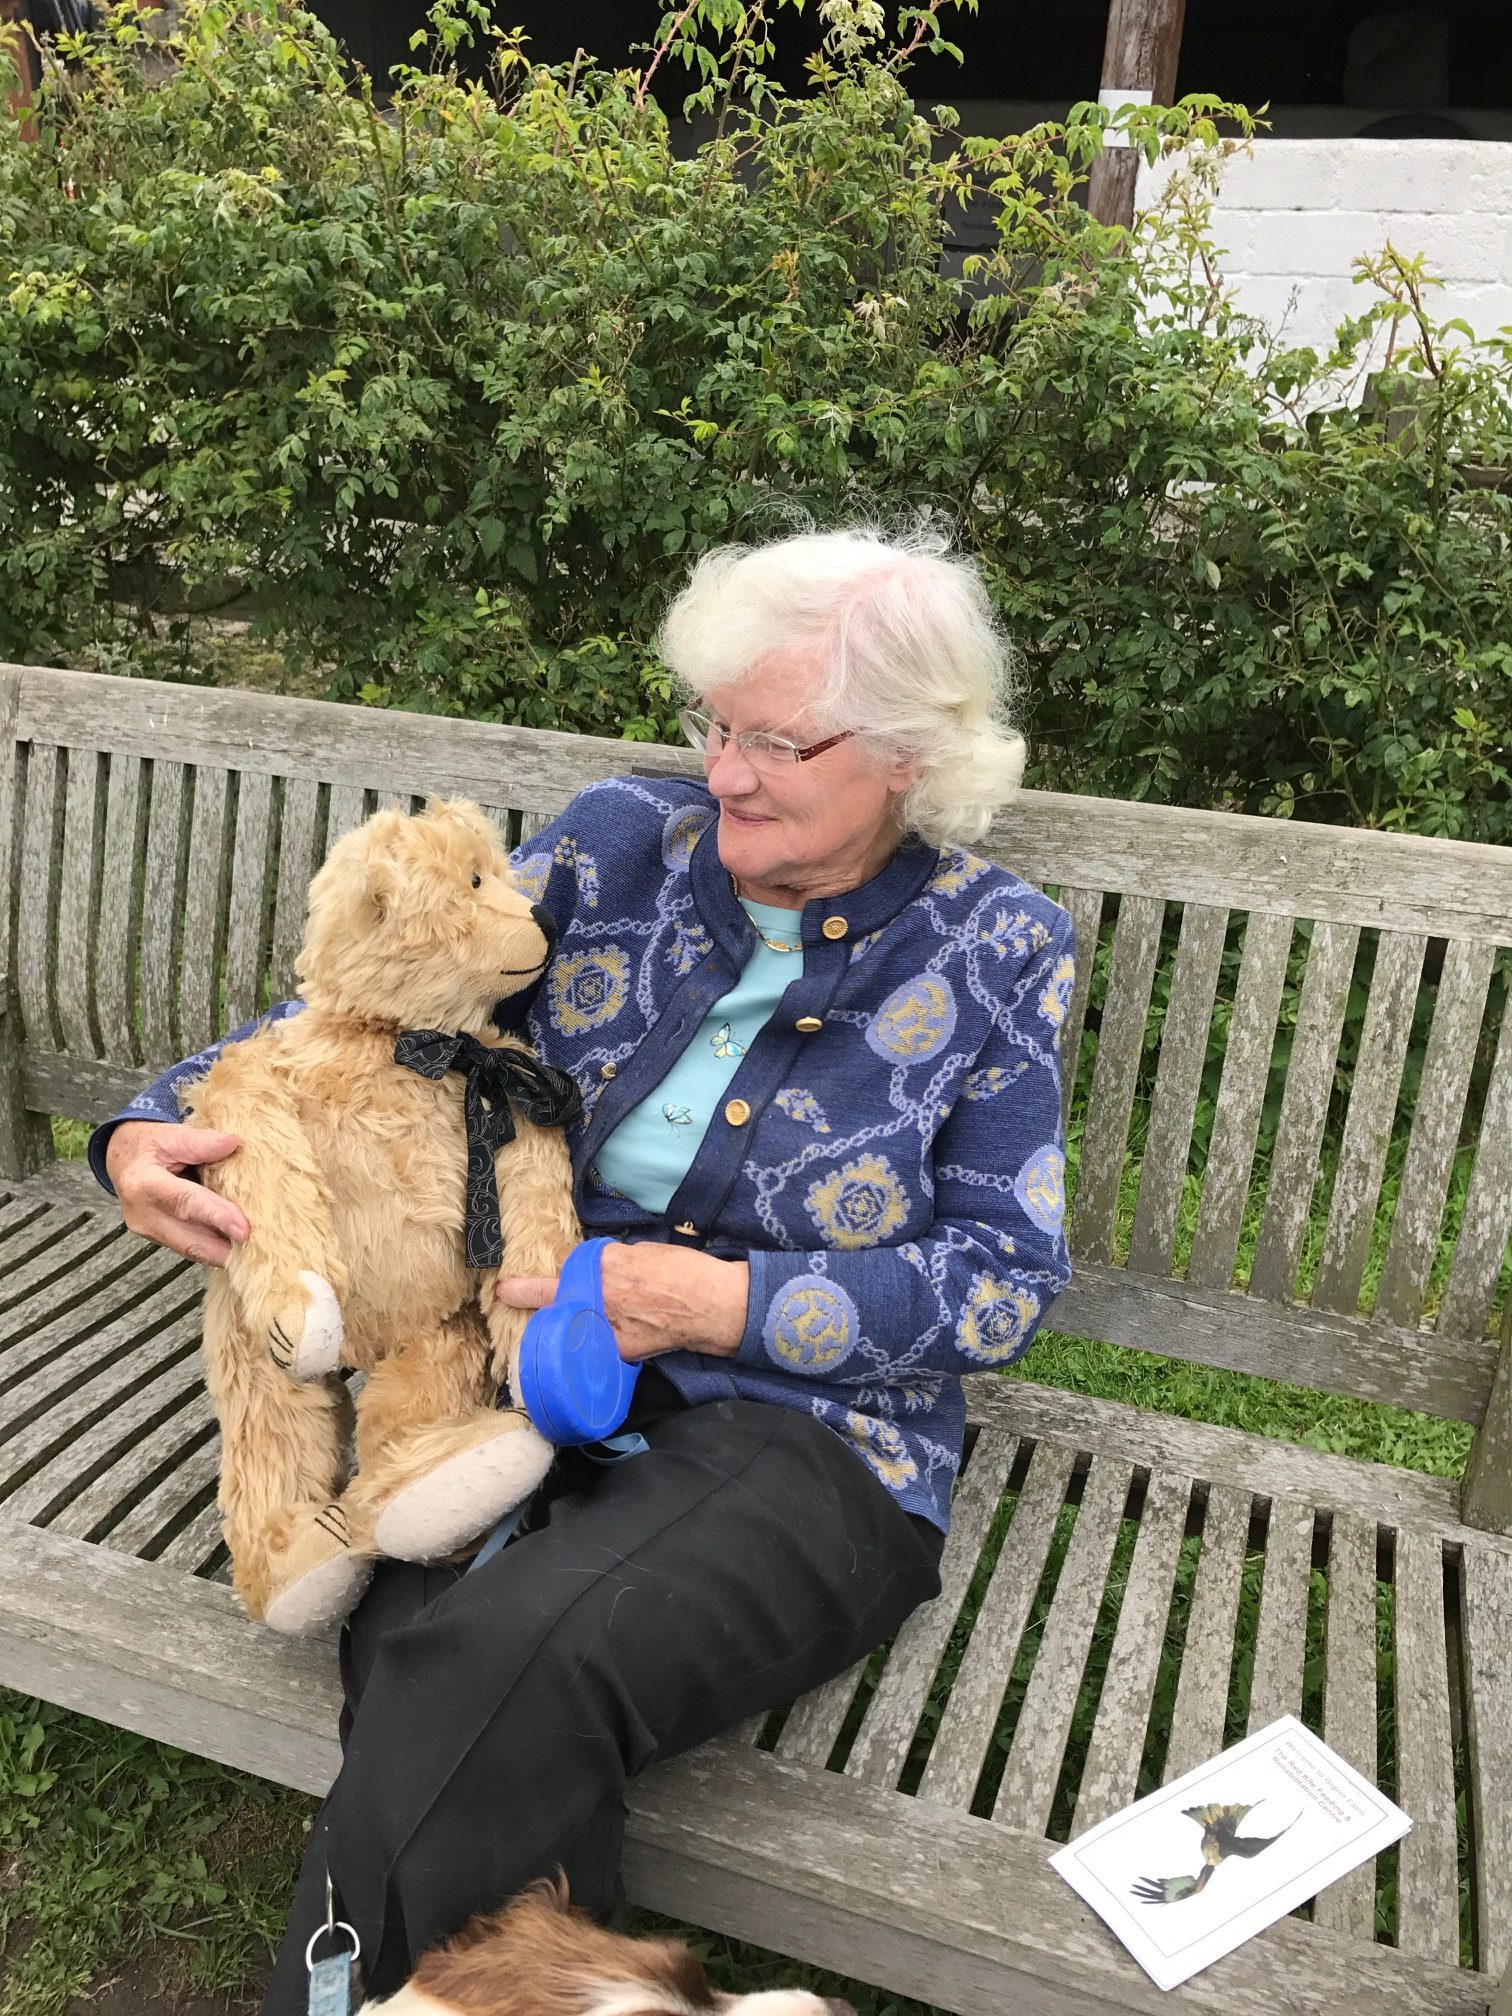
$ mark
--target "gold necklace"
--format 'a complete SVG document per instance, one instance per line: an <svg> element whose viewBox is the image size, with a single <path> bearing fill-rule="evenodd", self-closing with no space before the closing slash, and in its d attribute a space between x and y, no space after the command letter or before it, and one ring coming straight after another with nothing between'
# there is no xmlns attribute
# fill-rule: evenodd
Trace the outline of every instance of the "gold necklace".
<svg viewBox="0 0 1512 2016"><path fill-rule="evenodd" d="M794 953L801 952L803 948L801 943L792 943L770 937L753 916L741 896L737 879L731 874L732 891L741 902L749 921L759 937L768 948L779 953Z"/></svg>

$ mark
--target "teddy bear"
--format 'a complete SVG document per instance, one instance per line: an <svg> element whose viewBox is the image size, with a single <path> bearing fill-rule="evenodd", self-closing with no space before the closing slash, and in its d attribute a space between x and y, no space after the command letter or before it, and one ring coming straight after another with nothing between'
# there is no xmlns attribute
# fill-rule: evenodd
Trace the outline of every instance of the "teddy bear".
<svg viewBox="0 0 1512 2016"><path fill-rule="evenodd" d="M309 1634L342 1619L360 1595L376 1555L423 1562L455 1553L525 1500L544 1477L554 1453L521 1410L495 1403L501 1386L513 1391L525 1314L496 1304L492 1291L505 1253L510 1271L553 1276L580 1236L562 1124L579 1109L575 1086L493 1025L496 1006L534 986L556 940L551 917L515 886L493 822L471 802L433 802L417 816L386 809L335 843L312 883L298 972L304 1008L224 1050L184 1101L195 1125L237 1134L242 1146L202 1178L243 1210L252 1231L221 1269L209 1270L204 1325L206 1380L223 1435L219 1500L236 1592L249 1615L284 1633ZM344 1365L367 1374L353 1403L337 1370Z"/></svg>

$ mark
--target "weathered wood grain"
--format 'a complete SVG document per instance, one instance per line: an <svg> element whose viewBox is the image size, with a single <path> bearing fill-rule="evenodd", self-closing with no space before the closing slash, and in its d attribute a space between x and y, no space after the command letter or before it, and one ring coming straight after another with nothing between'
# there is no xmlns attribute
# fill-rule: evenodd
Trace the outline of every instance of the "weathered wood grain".
<svg viewBox="0 0 1512 2016"><path fill-rule="evenodd" d="M47 1164L53 1157L52 1136L46 1118L27 1109L19 1051L23 1034L16 980L19 865L22 853L22 753L14 734L21 696L21 681L15 674L0 674L0 1180L20 1179Z"/></svg>
<svg viewBox="0 0 1512 2016"><path fill-rule="evenodd" d="M1313 928L1278 1123L1259 1236L1249 1285L1252 1295L1289 1303L1295 1292L1303 1239L1318 1175L1320 1157L1359 936L1358 927L1319 922Z"/></svg>
<svg viewBox="0 0 1512 2016"><path fill-rule="evenodd" d="M1093 978L1104 899L1101 890L1061 887L1058 899L1071 917L1074 929L1076 974L1065 1021L1058 1035L1062 1080L1062 1124L1067 1124L1078 1078L1082 1037Z"/></svg>
<svg viewBox="0 0 1512 2016"><path fill-rule="evenodd" d="M1092 1639L1133 1480L1133 1466L1124 1461L1094 1453L1048 1616L1043 1628L993 1810L993 1818L1010 1826L1046 1834Z"/></svg>
<svg viewBox="0 0 1512 2016"><path fill-rule="evenodd" d="M1493 1980L1512 1970L1512 1549L1470 1544L1461 1553L1461 1620L1466 1709L1465 1730L1470 1769L1474 1880L1476 1889L1477 1964Z"/></svg>
<svg viewBox="0 0 1512 2016"><path fill-rule="evenodd" d="M101 1462L85 1484L45 1521L52 1531L89 1539L107 1530L114 1535L156 1489L171 1478L179 1506L191 1495L186 1489L196 1456L208 1445L218 1450L215 1419L199 1368L191 1356L173 1364L155 1389L144 1389L139 1401L145 1414L150 1414L149 1396L156 1390L162 1401L161 1418L152 1418L131 1440L107 1446L108 1461ZM196 1332L200 1321L197 1310L180 1321ZM216 1475L213 1452L208 1474ZM166 1523L160 1515L152 1531Z"/></svg>
<svg viewBox="0 0 1512 2016"><path fill-rule="evenodd" d="M238 778L236 821L227 923L224 981L224 1020L227 1027L238 1027L259 1013L272 859L272 779L263 774L250 774Z"/></svg>
<svg viewBox="0 0 1512 2016"><path fill-rule="evenodd" d="M1103 1006L1086 1121L1082 1156L1069 1233L1073 1254L1082 1259L1109 1259L1137 1076L1165 907L1158 897L1126 897L1119 908L1107 994Z"/></svg>
<svg viewBox="0 0 1512 2016"><path fill-rule="evenodd" d="M91 1016L90 966L96 909L94 887L100 762L94 751L66 751L67 776L60 871L56 959L55 996L64 1049L91 1056L97 1051Z"/></svg>
<svg viewBox="0 0 1512 2016"><path fill-rule="evenodd" d="M1232 1279L1273 1049L1293 927L1291 919L1253 912L1247 923L1188 1274L1194 1286L1226 1287Z"/></svg>
<svg viewBox="0 0 1512 2016"><path fill-rule="evenodd" d="M1001 1502L1018 1444L1016 1438L988 1428L978 1437L953 1500L951 1523L940 1565L941 1594L915 1612L902 1626L844 1766L847 1774L873 1785L894 1786L903 1769L942 1656L962 1606L993 1519Z"/></svg>
<svg viewBox="0 0 1512 2016"><path fill-rule="evenodd" d="M920 1784L918 1797L928 1803L965 1809L969 1805L995 1732L998 1716L1021 1638L1047 1560L1074 1465L1073 1447L1042 1442L1035 1450L1006 1537L985 1593Z"/></svg>
<svg viewBox="0 0 1512 2016"><path fill-rule="evenodd" d="M1128 1456L1135 1464L1238 1487L1263 1503L1278 1495L1328 1511L1351 1511L1382 1526L1408 1525L1436 1533L1452 1546L1475 1542L1512 1551L1512 1545L1465 1526L1459 1521L1457 1485L1452 1479L1332 1454L1282 1440L1164 1415L1145 1409L990 1374L970 1376L966 1382L969 1419L1027 1437L1074 1440L1078 1447Z"/></svg>
<svg viewBox="0 0 1512 2016"><path fill-rule="evenodd" d="M1189 1479L1159 1469L1150 1476L1106 1674L1076 1798L1075 1833L1083 1832L1134 1799L1191 1495Z"/></svg>
<svg viewBox="0 0 1512 2016"><path fill-rule="evenodd" d="M1512 1304L1505 1316L1498 1365L1485 1413L1472 1442L1461 1485L1461 1515L1467 1525L1491 1532L1512 1535Z"/></svg>
<svg viewBox="0 0 1512 2016"><path fill-rule="evenodd" d="M124 1066L68 1056L50 1051L34 1051L23 1045L20 1061L21 1082L27 1106L37 1114L55 1114L96 1123L118 1110L156 1074L151 1065Z"/></svg>
<svg viewBox="0 0 1512 2016"><path fill-rule="evenodd" d="M184 763L162 758L154 763L151 779L141 913L139 968L139 1015L144 1061L159 1068L177 1059L181 1053L175 1023L176 957L181 911L180 870L187 778Z"/></svg>
<svg viewBox="0 0 1512 2016"><path fill-rule="evenodd" d="M1512 863L1498 847L1040 792L1020 792L995 822L985 847L1035 883L1158 895L1169 900L1505 942L1512 909ZM553 814L587 781L633 769L695 776L701 765L693 750L407 715L400 736L386 711L33 667L1 668L21 673L16 733L22 741L60 737L81 746L400 791L437 790Z"/></svg>
<svg viewBox="0 0 1512 2016"><path fill-rule="evenodd" d="M27 1337L32 1326L67 1304L95 1279L109 1278L134 1264L142 1249L134 1249L120 1226L102 1218L80 1217L49 1231L46 1244L37 1246L29 1257L18 1255L0 1278L0 1349ZM0 1380L7 1376L8 1366L0 1359Z"/></svg>
<svg viewBox="0 0 1512 2016"><path fill-rule="evenodd" d="M112 755L109 766L96 953L95 1001L104 1055L126 1067L141 1057L135 1026L135 979L142 858L145 845L145 799L142 788L142 762L136 756Z"/></svg>
<svg viewBox="0 0 1512 2016"><path fill-rule="evenodd" d="M1512 1227L1512 1012L1503 1017L1477 1138L1474 1161L1455 1250L1438 1315L1437 1329L1442 1334L1480 1336L1486 1332Z"/></svg>
<svg viewBox="0 0 1512 2016"><path fill-rule="evenodd" d="M50 1050L58 1047L51 997L52 944L56 906L59 749L51 742L35 744L28 754L22 834L15 984L27 1045Z"/></svg>
<svg viewBox="0 0 1512 2016"><path fill-rule="evenodd" d="M162 1534L196 1498L213 1492L219 1473L220 1445L218 1431L209 1433L205 1440L186 1448L172 1471L149 1489L103 1537L99 1544L129 1554L155 1553ZM65 1515L53 1524L59 1532L77 1530Z"/></svg>
<svg viewBox="0 0 1512 2016"><path fill-rule="evenodd" d="M360 784L333 784L330 790L326 835L326 852L340 839L364 822L366 815L366 793Z"/></svg>
<svg viewBox="0 0 1512 2016"><path fill-rule="evenodd" d="M1222 1750L1239 1601L1253 1504L1248 1491L1214 1480L1207 1495L1196 1578L1189 1613L1162 1777L1168 1784Z"/></svg>
<svg viewBox="0 0 1512 2016"><path fill-rule="evenodd" d="M1474 1423L1484 1414L1497 1361L1494 1341L1419 1330L1299 1306L1283 1309L1225 1287L1208 1288L1083 1261L1047 1315L1051 1328L1070 1335L1097 1338L1194 1362L1253 1372L1320 1390L1340 1392ZM24 1063L29 1086L32 1061Z"/></svg>
<svg viewBox="0 0 1512 2016"><path fill-rule="evenodd" d="M1313 1506L1273 1497L1268 1521L1248 1718L1248 1733L1255 1733L1285 1714L1300 1715L1315 1515Z"/></svg>
<svg viewBox="0 0 1512 2016"><path fill-rule="evenodd" d="M1389 1321L1415 1324L1419 1319L1439 1237L1495 956L1492 946L1455 940L1446 951L1390 1236L1373 1312Z"/></svg>
<svg viewBox="0 0 1512 2016"><path fill-rule="evenodd" d="M1332 1517L1328 1549L1323 1739L1372 1784L1378 1783L1376 1622L1377 1532L1374 1524L1346 1512ZM1313 1905L1315 1923L1364 1940L1374 1937L1375 1862L1373 1857L1321 1892Z"/></svg>
<svg viewBox="0 0 1512 2016"><path fill-rule="evenodd" d="M195 774L185 893L180 988L180 1040L186 1052L202 1049L223 1032L218 980L223 936L223 884L227 866L227 831L229 815L229 779L226 772L202 769Z"/></svg>
<svg viewBox="0 0 1512 2016"><path fill-rule="evenodd" d="M180 1438L163 1439L162 1429L196 1394L203 1395L203 1378L194 1350L201 1328L197 1307L175 1321L138 1354L114 1368L119 1399L106 1412L53 1449L4 1503L7 1516L48 1524L67 1504L71 1510L83 1500L102 1509L81 1528L86 1535L116 1502L116 1493L128 1493L139 1476L179 1445Z"/></svg>
<svg viewBox="0 0 1512 2016"><path fill-rule="evenodd" d="M869 1661L863 1659L800 1699L789 1712L774 1747L776 1754L792 1761L824 1767L828 1761Z"/></svg>
<svg viewBox="0 0 1512 2016"><path fill-rule="evenodd" d="M1421 934L1381 933L1329 1209L1329 1217L1312 1296L1314 1307L1350 1312L1357 1307L1370 1246L1427 941Z"/></svg>
<svg viewBox="0 0 1512 2016"><path fill-rule="evenodd" d="M307 890L316 865L316 821L319 794L314 782L294 776L284 779L270 979L271 998L276 1001L290 996L297 990L294 961L302 943Z"/></svg>
<svg viewBox="0 0 1512 2016"><path fill-rule="evenodd" d="M1229 912L1192 904L1184 907L1178 950L1162 1032L1159 1060L1130 1247L1129 1266L1138 1272L1169 1274L1191 1143L1192 1129L1207 1047Z"/></svg>
<svg viewBox="0 0 1512 2016"><path fill-rule="evenodd" d="M1405 1952L1455 1963L1460 1955L1455 1803L1444 1604L1444 1563L1441 1543L1434 1537L1408 1529L1395 1535L1395 1669L1397 1800L1414 1822L1399 1846L1396 1944Z"/></svg>

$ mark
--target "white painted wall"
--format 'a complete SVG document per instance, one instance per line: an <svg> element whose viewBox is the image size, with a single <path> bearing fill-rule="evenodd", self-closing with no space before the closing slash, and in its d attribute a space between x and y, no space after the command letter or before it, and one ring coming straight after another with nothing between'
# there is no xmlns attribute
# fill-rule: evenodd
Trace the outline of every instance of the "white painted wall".
<svg viewBox="0 0 1512 2016"><path fill-rule="evenodd" d="M1260 139L1225 163L1212 225L1221 265L1243 307L1273 327L1283 323L1285 341L1325 349L1337 324L1367 306L1370 291L1351 282L1351 259L1390 242L1402 252L1421 253L1445 284L1428 297L1435 318L1463 317L1479 335L1512 325L1512 143L1429 139L1377 140L1336 138ZM1142 172L1136 201L1142 208L1156 203L1168 169L1162 164Z"/></svg>

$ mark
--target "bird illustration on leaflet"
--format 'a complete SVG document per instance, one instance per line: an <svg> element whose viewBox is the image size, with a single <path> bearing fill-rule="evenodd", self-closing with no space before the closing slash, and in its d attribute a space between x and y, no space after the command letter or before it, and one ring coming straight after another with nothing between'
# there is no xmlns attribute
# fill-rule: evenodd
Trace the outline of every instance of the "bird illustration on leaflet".
<svg viewBox="0 0 1512 2016"><path fill-rule="evenodd" d="M1248 1815L1258 1809L1252 1804L1210 1804L1181 1809L1185 1817L1203 1828L1201 1848L1203 1866L1197 1874L1156 1878L1144 1877L1131 1887L1131 1894L1140 1902L1151 1904L1171 1904L1201 1894L1222 1862L1234 1857L1253 1859L1275 1844L1295 1825L1300 1813L1275 1835L1240 1835L1238 1829Z"/></svg>

